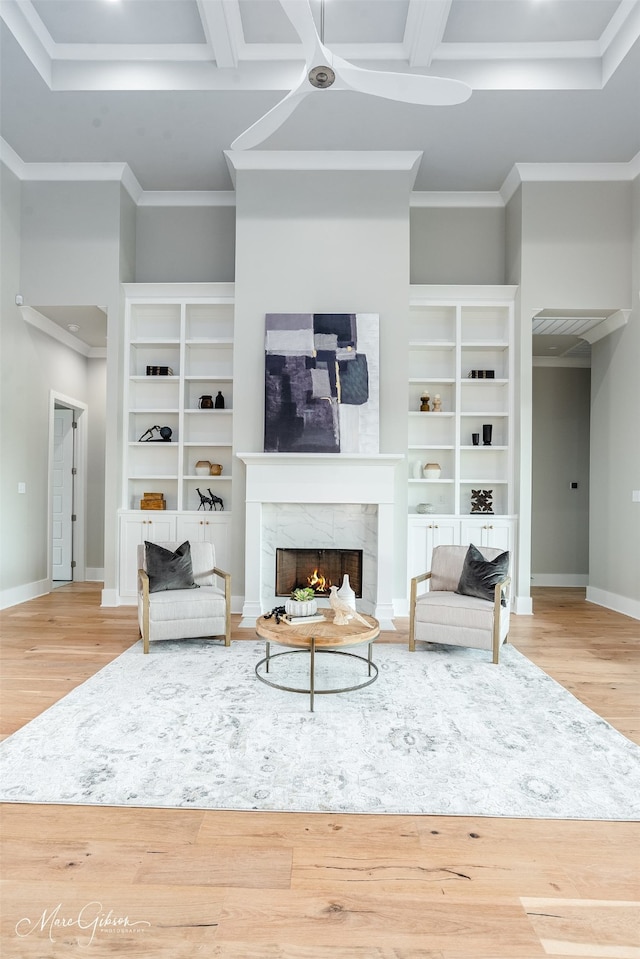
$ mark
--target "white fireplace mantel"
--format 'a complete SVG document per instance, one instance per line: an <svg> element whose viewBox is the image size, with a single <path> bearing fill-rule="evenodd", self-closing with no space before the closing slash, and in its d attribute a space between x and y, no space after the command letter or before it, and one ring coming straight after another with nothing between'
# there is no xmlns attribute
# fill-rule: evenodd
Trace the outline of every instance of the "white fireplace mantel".
<svg viewBox="0 0 640 959"><path fill-rule="evenodd" d="M262 540L263 531L262 504L348 504L375 505L377 509L376 601L373 613L384 628L392 628L393 607L392 592L394 561L394 509L396 469L403 456L398 454L341 454L269 453L237 453L238 458L246 465L245 599L242 626L254 626L256 618L265 611L261 594L263 551Z"/></svg>

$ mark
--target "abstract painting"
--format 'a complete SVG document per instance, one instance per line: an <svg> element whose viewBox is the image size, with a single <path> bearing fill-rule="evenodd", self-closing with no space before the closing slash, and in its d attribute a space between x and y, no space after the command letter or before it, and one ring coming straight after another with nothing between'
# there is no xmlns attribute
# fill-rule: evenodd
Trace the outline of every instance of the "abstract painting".
<svg viewBox="0 0 640 959"><path fill-rule="evenodd" d="M358 453L378 453L379 446L379 315L367 313L271 313L266 315L265 356L265 452Z"/></svg>

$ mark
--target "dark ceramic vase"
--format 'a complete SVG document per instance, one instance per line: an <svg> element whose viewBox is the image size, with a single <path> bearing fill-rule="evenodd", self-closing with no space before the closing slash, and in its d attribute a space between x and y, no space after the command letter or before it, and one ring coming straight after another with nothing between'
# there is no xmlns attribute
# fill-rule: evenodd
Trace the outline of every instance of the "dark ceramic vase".
<svg viewBox="0 0 640 959"><path fill-rule="evenodd" d="M484 424L482 428L483 445L488 446L492 444L492 424Z"/></svg>

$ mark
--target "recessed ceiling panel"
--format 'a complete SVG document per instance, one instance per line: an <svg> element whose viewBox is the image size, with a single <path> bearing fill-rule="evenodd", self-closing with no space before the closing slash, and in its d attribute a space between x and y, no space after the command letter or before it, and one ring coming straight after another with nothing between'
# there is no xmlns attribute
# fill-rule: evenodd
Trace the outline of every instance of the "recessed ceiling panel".
<svg viewBox="0 0 640 959"><path fill-rule="evenodd" d="M404 36L409 0L362 0L327 0L324 4L324 39L326 43L402 43ZM299 43L299 38L277 0L240 0L240 12L243 26L244 38L247 43ZM311 0L311 7L319 33L322 25L321 4L318 0Z"/></svg>
<svg viewBox="0 0 640 959"><path fill-rule="evenodd" d="M530 42L595 41L599 39L620 4L620 0L453 0L443 39L447 42Z"/></svg>
<svg viewBox="0 0 640 959"><path fill-rule="evenodd" d="M239 0L239 6L244 38L246 43L298 43L300 38L277 0Z"/></svg>
<svg viewBox="0 0 640 959"><path fill-rule="evenodd" d="M205 38L197 6L196 0L124 0L118 3L94 0L32 0L33 6L53 39L57 43L147 44L168 43L205 43Z"/></svg>

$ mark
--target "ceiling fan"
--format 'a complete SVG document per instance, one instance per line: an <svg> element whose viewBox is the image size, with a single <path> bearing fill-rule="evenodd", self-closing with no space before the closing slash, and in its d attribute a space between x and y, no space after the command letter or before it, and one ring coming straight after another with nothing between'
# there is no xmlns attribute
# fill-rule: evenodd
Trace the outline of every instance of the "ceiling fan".
<svg viewBox="0 0 640 959"><path fill-rule="evenodd" d="M406 73L390 72L360 68L332 53L324 44L324 0L321 7L322 39L317 31L309 0L280 0L281 5L302 41L305 57L305 66L298 83L284 98L232 142L231 150L245 150L259 145L281 126L305 97L317 90L350 90L411 104L445 106L461 103L468 99L472 91L467 84L453 79Z"/></svg>

